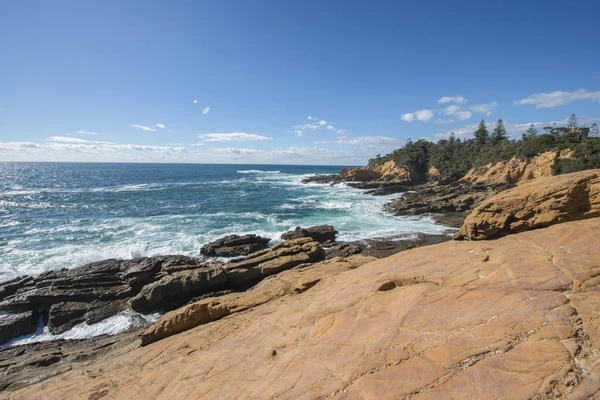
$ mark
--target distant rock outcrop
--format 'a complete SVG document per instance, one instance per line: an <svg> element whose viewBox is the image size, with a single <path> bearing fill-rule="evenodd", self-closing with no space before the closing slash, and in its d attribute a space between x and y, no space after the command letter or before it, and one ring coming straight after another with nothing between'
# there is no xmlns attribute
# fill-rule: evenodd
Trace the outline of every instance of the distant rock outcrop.
<svg viewBox="0 0 600 400"><path fill-rule="evenodd" d="M201 254L208 256L229 257L245 256L254 252L265 249L268 245L270 238L263 237L252 234L246 235L229 235L204 245L201 250Z"/></svg>
<svg viewBox="0 0 600 400"><path fill-rule="evenodd" d="M537 179L520 185L512 189L500 193L481 203L466 219L457 238L474 240L487 239L552 225L563 222L591 218L600 216L600 170L590 170L580 172Z"/></svg>
<svg viewBox="0 0 600 400"><path fill-rule="evenodd" d="M281 235L282 240L291 240L299 238L311 238L316 241L322 244L330 245L335 243L338 232L333 226L329 225L321 225L305 228L297 227L293 230L287 232Z"/></svg>

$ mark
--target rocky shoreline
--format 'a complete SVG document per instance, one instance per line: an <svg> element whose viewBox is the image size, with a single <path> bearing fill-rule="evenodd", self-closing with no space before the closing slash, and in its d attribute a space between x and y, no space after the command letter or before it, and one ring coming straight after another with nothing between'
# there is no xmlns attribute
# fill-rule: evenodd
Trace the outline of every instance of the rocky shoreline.
<svg viewBox="0 0 600 400"><path fill-rule="evenodd" d="M106 375L115 357L135 361L140 344L159 352L163 345L153 346L157 342L180 343L184 352L196 352L198 348L178 335L204 334L201 343L228 339L240 325L255 326L257 319L248 316L277 304L267 315L280 312L288 303L314 297L317 302L326 301L315 315L339 315L330 323L317 319L311 323L324 335L326 326L344 318L330 306L346 296L363 296L359 303L370 302L373 294L360 294L360 290L346 291L346 285L376 288L375 293L406 294L399 304L411 304L411 290L451 290L439 298L452 297L455 290L486 290L488 277L494 282L525 272L512 265L515 248L539 249L538 270L562 263L560 255L549 264L541 244L549 246L548 238L563 235L566 241L550 253L556 254L576 242L576 248L564 250L577 263L586 260L571 284L540 270L535 277L541 282L533 284L532 277L511 281L506 288L525 284L517 292L556 283L555 292L595 287L597 274L588 265L597 265L596 253L585 253L586 242L579 239L597 234L598 219L577 225L566 224L555 233L527 235L520 239L499 240L498 244L479 246L452 241L450 235L420 235L409 240L403 237L336 243L337 230L331 226L297 228L283 235L281 244L266 248L266 239L255 235L229 236L204 246L201 257L165 256L126 260L105 260L69 270L52 271L35 277L19 277L0 286L0 309L13 314L1 318L0 335L3 342L35 330L40 319L51 333L64 332L80 322L93 323L128 310L165 313L151 326L112 336L101 336L89 339L36 343L0 349L0 390L22 392L26 398L35 384L59 375L74 379L93 380ZM472 240L490 239L570 221L600 217L600 174L597 170L555 177L541 178L520 185L461 182L412 186L411 192L385 206L387 211L399 215L438 215L455 220L455 226L469 214L455 239ZM371 181L355 183L364 190L401 189L399 183ZM596 333L586 333L579 346L593 352L591 339ZM286 353L286 346L269 350L269 360L278 363L280 352ZM495 276L497 257L502 259L500 266L510 265L510 273ZM573 337L577 339L582 320L572 319ZM531 312L555 312L540 302ZM353 329L347 326L330 339L334 342ZM459 304L458 297L454 303L439 303L431 312ZM384 299L370 305L387 314ZM592 358L576 361L590 372ZM236 256L226 264L211 257ZM499 315L513 309L513 305L494 311ZM355 299L340 309L351 312ZM331 178L318 177L321 184L332 184ZM76 378L68 371L83 371L83 378ZM491 295L464 300L472 304ZM171 357L166 353L147 360L151 365L157 357ZM263 331L267 338L272 336L271 327ZM360 333L354 332L351 340L360 340ZM474 278L470 267L482 272ZM386 353L392 348L388 347L373 350ZM426 316L429 300L425 300L423 312ZM528 240L537 244L533 247L521 243ZM569 238L577 232L577 241ZM292 324L286 332L295 331ZM99 394L95 388L89 395Z"/></svg>

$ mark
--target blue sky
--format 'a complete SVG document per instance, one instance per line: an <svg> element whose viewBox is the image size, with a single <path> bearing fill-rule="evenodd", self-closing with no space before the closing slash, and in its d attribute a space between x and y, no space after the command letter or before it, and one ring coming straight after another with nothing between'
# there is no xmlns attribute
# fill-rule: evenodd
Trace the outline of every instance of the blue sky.
<svg viewBox="0 0 600 400"><path fill-rule="evenodd" d="M0 161L119 161L332 164L362 164L379 152L386 153L411 139L422 137L436 140L453 132L467 138L482 117L492 126L501 117L516 136L531 123L545 124L566 119L573 112L587 124L600 120L600 2L596 1L322 1L101 1L23 1L2 3L0 23Z"/></svg>

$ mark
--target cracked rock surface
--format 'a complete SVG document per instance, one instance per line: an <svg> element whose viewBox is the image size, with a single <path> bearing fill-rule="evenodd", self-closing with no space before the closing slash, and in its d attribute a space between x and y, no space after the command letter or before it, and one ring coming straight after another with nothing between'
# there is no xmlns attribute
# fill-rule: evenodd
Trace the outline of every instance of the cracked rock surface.
<svg viewBox="0 0 600 400"><path fill-rule="evenodd" d="M599 398L600 383L600 219L595 218L512 235L494 241L450 242L411 250L353 268L326 275L301 290L280 290L281 295L183 332L118 355L99 359L85 369L77 368L10 393L11 398L178 399L492 399L510 398L535 399L565 398L578 399ZM168 326L168 318L161 323Z"/></svg>

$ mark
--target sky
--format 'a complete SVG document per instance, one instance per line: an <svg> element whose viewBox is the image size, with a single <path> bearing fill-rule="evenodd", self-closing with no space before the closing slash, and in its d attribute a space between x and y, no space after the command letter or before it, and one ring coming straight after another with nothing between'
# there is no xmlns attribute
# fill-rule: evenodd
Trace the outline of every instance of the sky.
<svg viewBox="0 0 600 400"><path fill-rule="evenodd" d="M600 2L595 0L417 1L254 0L202 1L34 1L2 2L0 17L0 161L88 161L362 165L379 153L385 154L412 139L440 140L454 131L458 137L469 138L482 117L491 129L500 117L516 138L532 123L540 128L576 113L582 123L600 122Z"/></svg>

